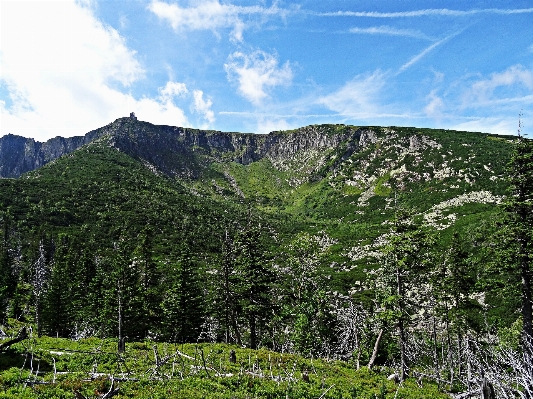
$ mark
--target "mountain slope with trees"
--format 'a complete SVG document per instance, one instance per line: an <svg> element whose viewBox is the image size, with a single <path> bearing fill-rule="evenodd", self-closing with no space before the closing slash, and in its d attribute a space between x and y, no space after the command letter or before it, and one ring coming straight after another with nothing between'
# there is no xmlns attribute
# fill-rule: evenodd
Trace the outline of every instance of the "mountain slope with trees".
<svg viewBox="0 0 533 399"><path fill-rule="evenodd" d="M496 363L487 364L482 371L476 360L481 350L494 357L529 347L523 331L531 329L523 299L531 289L522 279L531 272L512 263L519 259L528 263L530 242L526 219L517 216L529 203L528 151L520 150L529 140L476 133L410 128L319 125L265 135L214 132L154 125L131 118L122 118L77 140L89 142L19 177L0 179L0 317L4 325L31 325L35 334L81 339L90 336L117 337L119 351L125 349L125 343L148 339L163 342L222 342L278 351L348 360L356 367L388 366L397 370L399 380L423 375L450 391L465 391ZM518 255L508 250L511 234L518 234Z"/></svg>

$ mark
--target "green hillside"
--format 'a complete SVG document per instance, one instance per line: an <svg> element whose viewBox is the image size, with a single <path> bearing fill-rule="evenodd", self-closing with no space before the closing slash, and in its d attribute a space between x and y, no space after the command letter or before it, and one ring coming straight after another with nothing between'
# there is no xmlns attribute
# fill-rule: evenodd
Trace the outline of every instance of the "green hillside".
<svg viewBox="0 0 533 399"><path fill-rule="evenodd" d="M208 375L155 384L160 395L163 389L218 393L225 398L231 385L237 397L283 397L293 388L295 397L396 397L395 382L384 382L385 373L413 371L397 397L432 397L436 385L444 392L463 392L468 385L465 362L478 354L463 352L478 344L491 351L504 345L517 350L521 326L520 277L513 265L512 232L505 227L503 207L510 184L508 164L514 148L512 138L477 133L411 128L320 125L266 135L245 135L160 126L123 118L91 133L94 141L16 179L0 179L0 325L14 337L21 326L32 328L33 338L49 336L66 339L52 345L71 345L69 339L108 339L131 350L144 348L141 357L149 355L152 343L171 345L199 342L214 356L236 346L335 360L353 384L335 380L330 368L320 382L291 384L243 382L242 376L213 381ZM148 363L125 374L140 381L123 383L124 397L150 397L144 389ZM26 366L7 362L2 367L4 392L15 386L12 366L20 368L19 384ZM420 391L409 393L417 378L435 382ZM38 338L31 351L45 350L50 341ZM26 339L8 351L28 352ZM482 370L470 364L470 378L478 378ZM384 373L365 375L362 365ZM246 356L266 356L264 352L246 352ZM47 354L35 355L51 366ZM118 370L106 369L105 381ZM75 391L56 386L59 392ZM94 382L79 389L93 389Z"/></svg>

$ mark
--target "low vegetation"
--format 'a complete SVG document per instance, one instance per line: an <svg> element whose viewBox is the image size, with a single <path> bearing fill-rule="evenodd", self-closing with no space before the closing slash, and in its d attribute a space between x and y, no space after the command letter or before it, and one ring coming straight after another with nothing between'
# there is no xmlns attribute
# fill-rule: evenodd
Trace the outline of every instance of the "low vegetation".
<svg viewBox="0 0 533 399"><path fill-rule="evenodd" d="M386 378L394 372L386 367L370 371L366 366L357 370L353 363L326 359L306 358L293 354L279 353L264 349L254 350L226 344L171 344L146 341L127 343L123 353L117 353L117 339L88 338L75 341L67 339L43 337L38 339L31 336L26 340L13 346L1 357L0 398L100 398L104 397L127 398L305 398L442 398L448 397L439 392L437 385L422 378L408 380L400 384Z"/></svg>

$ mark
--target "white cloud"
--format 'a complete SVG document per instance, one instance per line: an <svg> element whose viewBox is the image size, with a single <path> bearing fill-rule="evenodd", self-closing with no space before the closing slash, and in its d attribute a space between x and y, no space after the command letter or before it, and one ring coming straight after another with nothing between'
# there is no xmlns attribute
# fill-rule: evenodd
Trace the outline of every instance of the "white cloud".
<svg viewBox="0 0 533 399"><path fill-rule="evenodd" d="M296 127L291 125L284 119L280 119L260 118L257 123L256 132L262 134L267 134L274 131L279 131L288 130Z"/></svg>
<svg viewBox="0 0 533 399"><path fill-rule="evenodd" d="M338 16L351 17L389 18L423 17L421 16L445 16L458 17L479 14L497 14L501 15L522 14L533 13L533 8L517 9L501 9L492 8L488 9L461 10L439 9L430 9L395 12L389 12L385 13L381 12L363 12L343 11L320 13L312 13L317 16L334 17Z"/></svg>
<svg viewBox="0 0 533 399"><path fill-rule="evenodd" d="M132 110L141 118L156 123L176 125L187 125L187 119L183 111L173 103L172 98L180 92L181 85L171 82L160 90L160 97L136 99L129 93L129 87L144 77L144 69L118 32L96 19L91 8L74 1L67 1L19 2L2 2L2 33L0 67L0 83L9 93L10 101L0 103L1 128L0 135L10 133L33 137L42 141L58 135L65 136L79 135L106 124L120 116L127 116Z"/></svg>
<svg viewBox="0 0 533 399"><path fill-rule="evenodd" d="M386 74L378 70L371 74L366 74L358 75L338 90L326 96L320 98L317 102L343 115L349 116L364 117L375 114L381 111L379 101L382 89L386 82Z"/></svg>
<svg viewBox="0 0 533 399"><path fill-rule="evenodd" d="M349 30L351 33L360 34L383 35L409 37L426 40L433 40L432 38L419 31L408 29L398 29L393 27L387 26L375 26L377 27L362 28L354 27Z"/></svg>
<svg viewBox="0 0 533 399"><path fill-rule="evenodd" d="M428 103L424 109L426 116L439 118L442 117L443 112L444 108L444 103L441 97L436 94L436 90L434 90L427 96L426 101L427 99Z"/></svg>
<svg viewBox="0 0 533 399"><path fill-rule="evenodd" d="M248 55L241 52L235 52L228 57L228 61L224 66L230 81L237 80L239 85L238 91L241 95L255 105L260 105L264 99L268 96L267 91L273 87L283 85L288 85L292 82L293 73L288 61L282 66L278 66L279 62L276 55L257 50Z"/></svg>
<svg viewBox="0 0 533 399"><path fill-rule="evenodd" d="M215 31L222 28L232 28L231 38L236 41L243 41L243 32L248 26L242 19L243 16L257 15L265 17L275 15L283 17L290 12L287 10L278 8L275 4L269 8L265 8L260 6L237 6L229 4L222 4L217 0L205 0L199 1L194 7L181 7L177 4L170 4L166 2L157 0L153 0L147 8L161 19L168 21L175 31L186 30L210 30Z"/></svg>
<svg viewBox="0 0 533 399"><path fill-rule="evenodd" d="M513 103L525 101L530 104L533 87L533 71L520 65L514 65L501 72L493 73L489 78L480 80L472 84L463 97L463 106L468 107L495 104Z"/></svg>
<svg viewBox="0 0 533 399"><path fill-rule="evenodd" d="M479 118L475 118L469 121L457 124L450 127L450 129L461 131L482 132L503 135L516 135L517 131L517 118L515 121L511 118L493 118L495 117L487 118L481 117Z"/></svg>
<svg viewBox="0 0 533 399"><path fill-rule="evenodd" d="M448 36L447 37L436 42L426 48L421 52L412 58L406 63L401 66L397 73L399 74L409 68L420 60L437 47L441 45L449 40L454 37L460 34L464 30L462 30Z"/></svg>
<svg viewBox="0 0 533 399"><path fill-rule="evenodd" d="M188 89L184 83L169 81L163 88L159 88L158 92L159 91L161 102L166 104L173 101L174 97L183 95L188 93Z"/></svg>
<svg viewBox="0 0 533 399"><path fill-rule="evenodd" d="M207 120L208 123L212 124L215 121L214 112L211 110L212 102L209 98L207 101L202 98L204 93L200 90L194 90L193 94L194 98L194 109L197 113L202 114L203 118Z"/></svg>
<svg viewBox="0 0 533 399"><path fill-rule="evenodd" d="M130 24L130 22L127 16L122 14L119 18L119 24L121 29L124 30L128 28Z"/></svg>

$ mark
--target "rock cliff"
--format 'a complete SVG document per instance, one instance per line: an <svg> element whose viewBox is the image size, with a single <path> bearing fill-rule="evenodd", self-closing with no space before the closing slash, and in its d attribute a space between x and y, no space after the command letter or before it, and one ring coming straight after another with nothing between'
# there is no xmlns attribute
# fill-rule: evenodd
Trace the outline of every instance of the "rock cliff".
<svg viewBox="0 0 533 399"><path fill-rule="evenodd" d="M0 178L15 178L26 172L39 168L44 165L53 160L71 152L82 146L91 142L98 137L99 131L94 131L82 136L78 136L69 138L57 137L51 139L43 143L35 141L34 139L9 134L0 138Z"/></svg>
<svg viewBox="0 0 533 399"><path fill-rule="evenodd" d="M313 160L313 164L320 164L320 156L327 150L335 148L343 142L350 142L345 151L350 154L359 147L359 141L364 147L364 142L369 140L369 135L362 130L353 129L340 129L332 125L311 126L287 132L273 132L267 135L257 134L232 133L167 126L160 126L140 121L131 117L120 118L108 125L90 132L83 136L67 138L57 137L43 143L30 139L10 134L0 138L0 178L15 178L24 173L38 168L99 138L106 138L110 145L134 157L152 165L165 174L194 177L202 165L215 161L231 161L246 165L266 157L278 168L301 167Z"/></svg>

